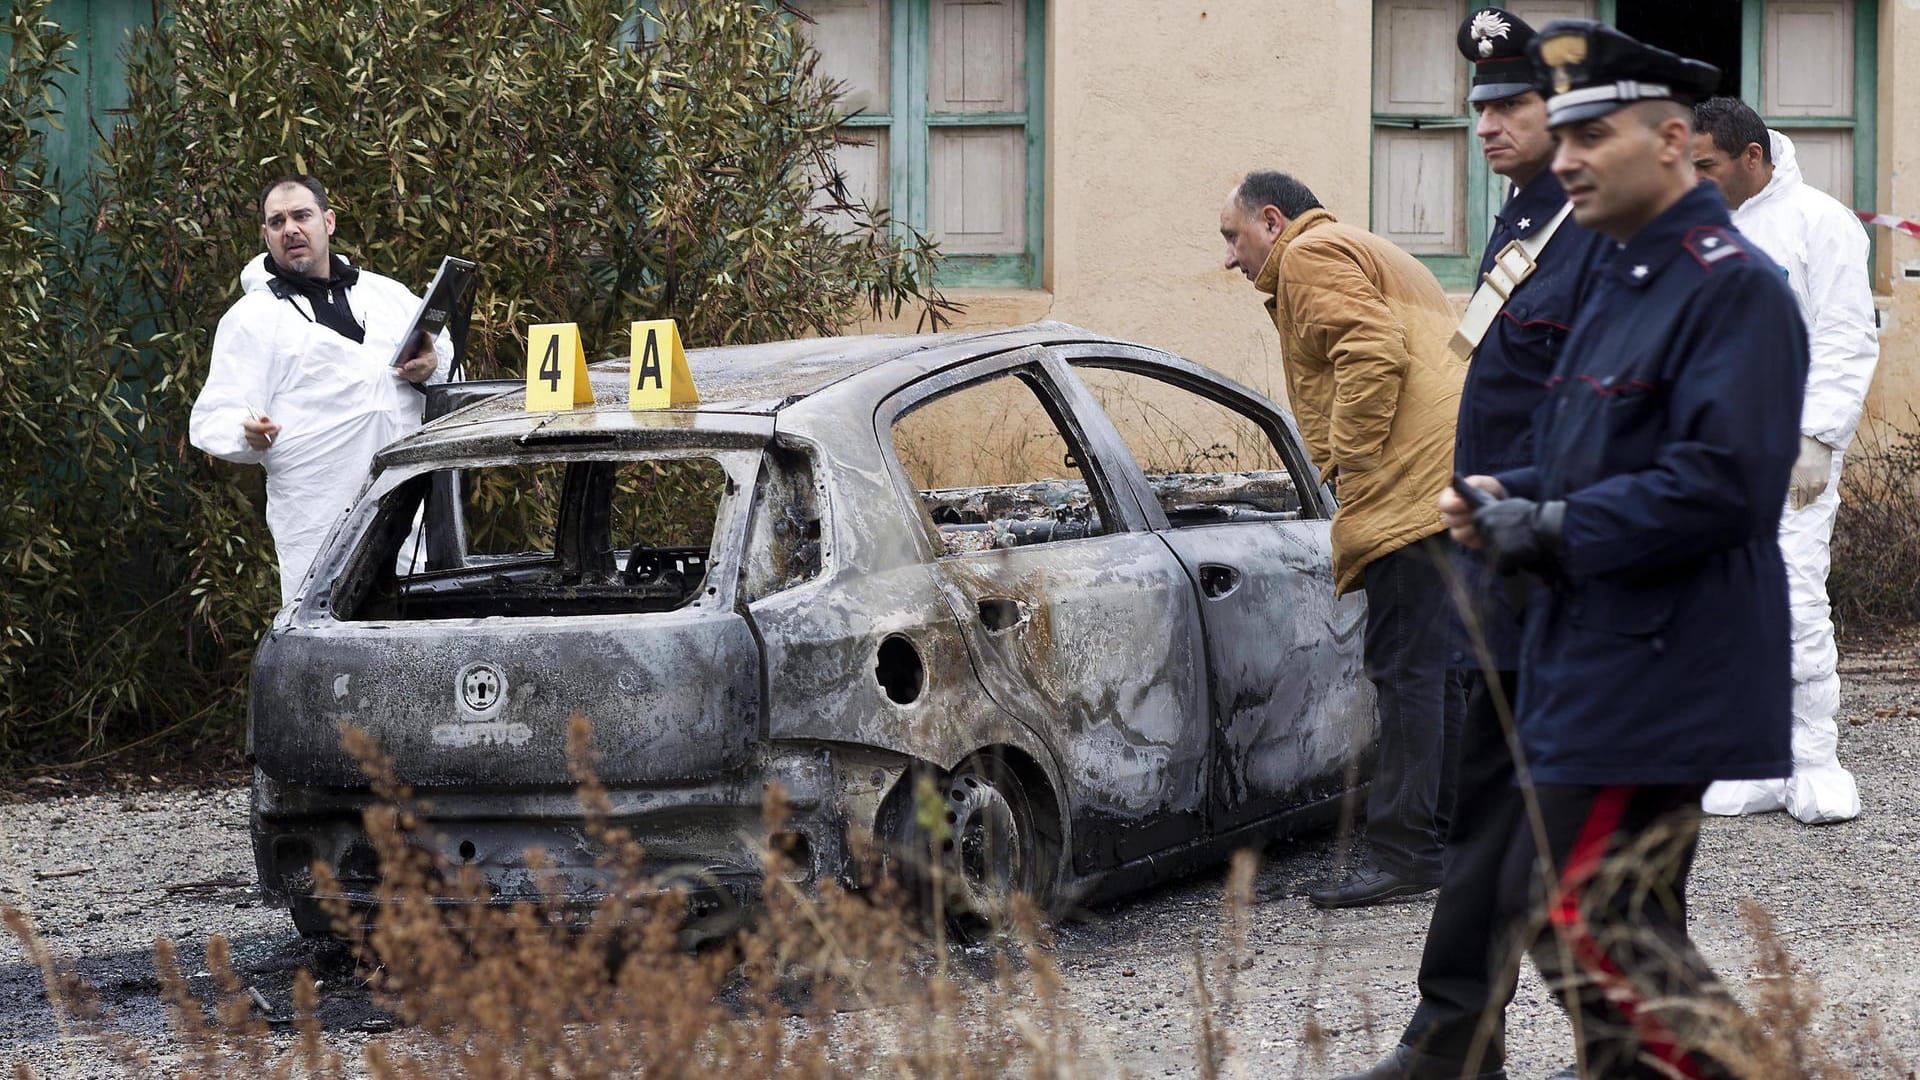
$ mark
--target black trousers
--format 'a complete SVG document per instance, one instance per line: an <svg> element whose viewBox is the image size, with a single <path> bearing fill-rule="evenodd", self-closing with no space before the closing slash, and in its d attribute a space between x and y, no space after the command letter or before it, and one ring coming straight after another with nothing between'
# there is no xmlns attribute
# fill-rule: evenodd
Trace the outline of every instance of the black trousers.
<svg viewBox="0 0 1920 1080"><path fill-rule="evenodd" d="M1445 538L1436 534L1368 562L1361 575L1368 606L1363 652L1367 674L1376 689L1378 716L1377 754L1366 804L1366 837L1375 860L1384 868L1404 876L1434 879L1440 875L1445 811L1451 780L1446 774L1448 599L1442 568L1449 558Z"/></svg>
<svg viewBox="0 0 1920 1080"><path fill-rule="evenodd" d="M1466 1062L1485 1021L1480 1071L1490 1071L1504 1063L1504 1011L1513 994L1513 980L1500 970L1515 934L1498 913L1501 869L1517 825L1522 821L1523 802L1515 781L1514 761L1498 714L1496 692L1511 710L1518 680L1514 672L1498 672L1492 679L1474 671L1463 674L1468 696L1458 742L1456 789L1441 886L1430 923L1418 976L1421 1000L1402 1040L1409 1046L1450 1062Z"/></svg>
<svg viewBox="0 0 1920 1080"><path fill-rule="evenodd" d="M1487 1025L1479 1072L1501 1065L1503 1016L1517 969L1517 947L1523 945L1563 1006L1571 1009L1587 1078L1726 1077L1729 1073L1705 1051L1736 1008L1690 941L1686 931L1686 885L1697 843L1702 785L1618 786L1540 785L1536 791L1547 848L1544 874L1534 826L1520 808L1503 845L1490 833L1473 833L1476 865L1484 867L1498 854L1489 910L1494 924L1480 1013L1465 1013L1475 991L1463 953L1453 958L1454 973L1423 958L1421 982L1423 1001L1403 1040L1432 1059L1465 1062L1479 1025ZM1465 900L1457 898L1451 906L1456 919ZM1466 857L1464 841L1450 870Z"/></svg>

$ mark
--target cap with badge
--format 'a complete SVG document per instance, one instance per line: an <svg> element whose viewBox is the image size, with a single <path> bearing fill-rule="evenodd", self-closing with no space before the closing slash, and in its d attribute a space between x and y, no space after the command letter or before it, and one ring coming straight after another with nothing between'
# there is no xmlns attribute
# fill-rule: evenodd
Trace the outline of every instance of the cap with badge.
<svg viewBox="0 0 1920 1080"><path fill-rule="evenodd" d="M1548 125L1555 126L1597 118L1639 100L1671 100L1690 105L1715 93L1721 74L1717 67L1644 44L1605 23L1581 18L1553 21L1537 33L1528 48L1537 82L1548 91Z"/></svg>
<svg viewBox="0 0 1920 1080"><path fill-rule="evenodd" d="M1526 48L1537 32L1514 13L1496 9L1485 9L1473 13L1461 23L1457 35L1457 44L1460 51L1474 66L1468 99L1469 103L1488 102L1517 96L1536 89L1534 69Z"/></svg>

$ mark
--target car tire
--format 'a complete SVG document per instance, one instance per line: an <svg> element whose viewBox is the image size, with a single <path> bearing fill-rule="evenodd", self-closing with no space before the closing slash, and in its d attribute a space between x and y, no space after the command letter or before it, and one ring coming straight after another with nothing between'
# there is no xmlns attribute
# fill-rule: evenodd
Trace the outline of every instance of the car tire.
<svg viewBox="0 0 1920 1080"><path fill-rule="evenodd" d="M316 898L295 896L290 901L290 913L296 929L304 940L339 940L331 917Z"/></svg>
<svg viewBox="0 0 1920 1080"><path fill-rule="evenodd" d="M886 835L894 837L896 876L929 917L937 910L957 936L974 941L1007 924L1016 895L1024 894L1043 917L1048 913L1058 860L1057 830L1042 818L1033 791L997 752L974 754L950 772L930 770L908 775L903 782L904 797L895 801ZM924 808L916 804L921 776L931 776L946 828L930 831L922 821ZM936 881L940 903L934 903Z"/></svg>

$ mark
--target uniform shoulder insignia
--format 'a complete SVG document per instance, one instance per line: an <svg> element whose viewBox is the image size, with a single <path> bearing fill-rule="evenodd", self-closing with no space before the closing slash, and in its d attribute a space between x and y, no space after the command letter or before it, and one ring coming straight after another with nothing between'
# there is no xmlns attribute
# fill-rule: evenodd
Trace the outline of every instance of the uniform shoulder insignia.
<svg viewBox="0 0 1920 1080"><path fill-rule="evenodd" d="M1683 241L1683 246L1701 266L1710 271L1727 258L1737 258L1743 261L1747 258L1747 252L1743 244L1726 230L1716 226L1702 225L1690 229Z"/></svg>

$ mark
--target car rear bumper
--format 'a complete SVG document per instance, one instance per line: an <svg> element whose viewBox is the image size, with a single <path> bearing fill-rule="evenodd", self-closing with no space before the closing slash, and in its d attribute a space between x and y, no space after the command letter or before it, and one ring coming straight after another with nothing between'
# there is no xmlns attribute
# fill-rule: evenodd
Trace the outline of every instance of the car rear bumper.
<svg viewBox="0 0 1920 1080"><path fill-rule="evenodd" d="M782 879L804 889L830 879L852 887L858 878L850 837L870 832L882 800L908 764L901 756L849 745L796 743L765 747L752 767L731 777L608 788L608 824L625 832L644 853L639 867L615 868L605 847L589 834L575 790L489 790L474 786L416 791L413 811L419 823L407 842L428 855L435 876L452 883L463 870L477 875L480 893L428 884L438 904L556 901L580 915L636 881L645 893L685 892L692 917L753 905L764 887L762 853L769 846L785 855ZM271 902L308 908L331 896L359 909L372 909L392 898L393 875L385 872L365 814L381 804L371 790L286 784L255 770L251 821L252 841L262 892ZM770 837L764 804L776 784L784 796L785 816ZM314 864L324 865L335 886L317 887Z"/></svg>

